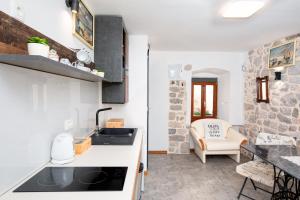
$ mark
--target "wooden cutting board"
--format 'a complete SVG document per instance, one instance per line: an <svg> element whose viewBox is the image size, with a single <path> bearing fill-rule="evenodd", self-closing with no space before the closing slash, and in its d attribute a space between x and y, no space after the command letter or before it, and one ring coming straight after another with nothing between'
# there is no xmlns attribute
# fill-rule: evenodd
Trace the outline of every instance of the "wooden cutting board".
<svg viewBox="0 0 300 200"><path fill-rule="evenodd" d="M123 128L124 126L124 119L110 119L106 122L105 127L108 128Z"/></svg>

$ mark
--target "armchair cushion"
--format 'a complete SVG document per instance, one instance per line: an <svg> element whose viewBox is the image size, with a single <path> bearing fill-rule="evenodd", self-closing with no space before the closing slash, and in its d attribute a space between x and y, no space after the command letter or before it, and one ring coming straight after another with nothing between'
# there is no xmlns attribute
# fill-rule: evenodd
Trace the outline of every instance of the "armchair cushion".
<svg viewBox="0 0 300 200"><path fill-rule="evenodd" d="M210 151L221 151L232 150L236 150L240 149L240 143L227 139L222 140L218 139L209 139L205 140L207 150Z"/></svg>
<svg viewBox="0 0 300 200"><path fill-rule="evenodd" d="M223 129L222 123L219 121L209 121L204 124L205 126L205 139L224 139L224 134L225 136Z"/></svg>
<svg viewBox="0 0 300 200"><path fill-rule="evenodd" d="M191 127L195 129L196 133L200 139L205 137L205 124L209 122L213 122L222 124L223 134L224 132L224 138L228 137L227 136L227 133L229 129L231 126L228 122L220 119L202 119L194 121L191 125Z"/></svg>

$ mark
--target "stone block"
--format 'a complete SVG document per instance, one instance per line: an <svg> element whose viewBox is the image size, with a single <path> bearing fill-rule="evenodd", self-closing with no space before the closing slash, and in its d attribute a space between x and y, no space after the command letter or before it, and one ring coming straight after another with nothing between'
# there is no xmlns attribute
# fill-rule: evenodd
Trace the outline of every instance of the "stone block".
<svg viewBox="0 0 300 200"><path fill-rule="evenodd" d="M176 97L176 93L169 93L169 97L173 98Z"/></svg>
<svg viewBox="0 0 300 200"><path fill-rule="evenodd" d="M181 142L185 141L185 137L181 135L170 135L169 137L169 141L172 141Z"/></svg>
<svg viewBox="0 0 300 200"><path fill-rule="evenodd" d="M185 88L185 81L180 81L179 83L180 87Z"/></svg>
<svg viewBox="0 0 300 200"><path fill-rule="evenodd" d="M280 91L283 92L287 92L289 89L289 85L285 83L281 86Z"/></svg>
<svg viewBox="0 0 300 200"><path fill-rule="evenodd" d="M185 117L183 116L177 116L176 119L177 122L184 122L185 121Z"/></svg>
<svg viewBox="0 0 300 200"><path fill-rule="evenodd" d="M271 106L279 106L280 104L280 102L276 99L271 98L271 103L270 101Z"/></svg>
<svg viewBox="0 0 300 200"><path fill-rule="evenodd" d="M177 87L171 87L170 86L169 91L173 93L179 92L179 88Z"/></svg>
<svg viewBox="0 0 300 200"><path fill-rule="evenodd" d="M268 113L265 111L260 110L258 113L259 117L265 119L268 117Z"/></svg>
<svg viewBox="0 0 300 200"><path fill-rule="evenodd" d="M175 120L175 116L176 116L175 112L169 112L169 120Z"/></svg>
<svg viewBox="0 0 300 200"><path fill-rule="evenodd" d="M179 98L184 98L184 93L181 93L179 94L178 95Z"/></svg>
<svg viewBox="0 0 300 200"><path fill-rule="evenodd" d="M291 115L292 111L292 109L290 108L285 107L281 107L280 109L280 113L284 115L288 115L287 116Z"/></svg>
<svg viewBox="0 0 300 200"><path fill-rule="evenodd" d="M263 130L264 132L273 134L277 134L277 131L271 129L267 127L264 127Z"/></svg>
<svg viewBox="0 0 300 200"><path fill-rule="evenodd" d="M169 131L169 135L173 135L176 134L176 129L169 129L168 133Z"/></svg>
<svg viewBox="0 0 300 200"><path fill-rule="evenodd" d="M261 109L268 111L269 109L269 104L263 103L261 103L260 106Z"/></svg>
<svg viewBox="0 0 300 200"><path fill-rule="evenodd" d="M294 118L298 118L299 116L299 112L298 108L294 108L292 114L292 115Z"/></svg>
<svg viewBox="0 0 300 200"><path fill-rule="evenodd" d="M184 128L185 127L185 123L181 122L173 121L169 121L168 125L170 129Z"/></svg>
<svg viewBox="0 0 300 200"><path fill-rule="evenodd" d="M189 142L183 142L182 144L181 142L180 149L180 153L183 154L189 154L190 152L190 146Z"/></svg>
<svg viewBox="0 0 300 200"><path fill-rule="evenodd" d="M274 112L278 112L278 108L274 107L270 107L270 109Z"/></svg>
<svg viewBox="0 0 300 200"><path fill-rule="evenodd" d="M272 129L277 129L278 127L278 121L272 120L270 120L270 125L268 126L274 128Z"/></svg>
<svg viewBox="0 0 300 200"><path fill-rule="evenodd" d="M169 128L174 129L177 127L177 122L175 121L169 121L168 126Z"/></svg>
<svg viewBox="0 0 300 200"><path fill-rule="evenodd" d="M271 119L276 119L276 114L272 112L271 111L268 115L268 118Z"/></svg>
<svg viewBox="0 0 300 200"><path fill-rule="evenodd" d="M248 117L248 121L251 123L255 123L256 122L256 118L255 115L251 115Z"/></svg>
<svg viewBox="0 0 300 200"><path fill-rule="evenodd" d="M261 77L268 76L269 76L269 69L263 69L260 74Z"/></svg>
<svg viewBox="0 0 300 200"><path fill-rule="evenodd" d="M270 120L264 120L263 123L263 125L268 126L270 126Z"/></svg>
<svg viewBox="0 0 300 200"><path fill-rule="evenodd" d="M177 142L171 141L169 143L170 148L171 147L176 147L178 145Z"/></svg>
<svg viewBox="0 0 300 200"><path fill-rule="evenodd" d="M275 91L271 93L271 96L274 97L272 98L277 97L275 98L280 97L280 92Z"/></svg>
<svg viewBox="0 0 300 200"><path fill-rule="evenodd" d="M284 124L280 124L278 127L278 131L282 132L286 132L288 130L288 126Z"/></svg>
<svg viewBox="0 0 300 200"><path fill-rule="evenodd" d="M180 105L170 105L170 110L174 111L178 111L182 110L182 106Z"/></svg>
<svg viewBox="0 0 300 200"><path fill-rule="evenodd" d="M176 152L176 148L172 147L169 147L168 150L169 155L170 154L174 154Z"/></svg>
<svg viewBox="0 0 300 200"><path fill-rule="evenodd" d="M262 60L261 57L257 57L255 58L254 59L254 63L252 63L256 66L260 66L262 64Z"/></svg>
<svg viewBox="0 0 300 200"><path fill-rule="evenodd" d="M297 131L297 127L295 126L289 126L289 131L293 132Z"/></svg>
<svg viewBox="0 0 300 200"><path fill-rule="evenodd" d="M289 67L288 70L288 74L291 75L300 75L300 62L296 62L296 66Z"/></svg>
<svg viewBox="0 0 300 200"><path fill-rule="evenodd" d="M171 98L170 101L170 103L175 104L182 104L183 100L182 100L178 98Z"/></svg>
<svg viewBox="0 0 300 200"><path fill-rule="evenodd" d="M290 76L289 79L290 84L291 83L300 84L300 77L298 76Z"/></svg>
<svg viewBox="0 0 300 200"><path fill-rule="evenodd" d="M188 133L188 129L177 129L177 134L180 135L187 135Z"/></svg>
<svg viewBox="0 0 300 200"><path fill-rule="evenodd" d="M248 103L244 103L244 106L245 110L253 110L254 109L254 105Z"/></svg>
<svg viewBox="0 0 300 200"><path fill-rule="evenodd" d="M277 114L277 118L278 118L280 122L285 122L283 123L291 124L292 123L291 119L281 114Z"/></svg>
<svg viewBox="0 0 300 200"><path fill-rule="evenodd" d="M288 94L284 96L281 98L281 105L290 107L294 107L297 103L297 99L295 98L293 94Z"/></svg>

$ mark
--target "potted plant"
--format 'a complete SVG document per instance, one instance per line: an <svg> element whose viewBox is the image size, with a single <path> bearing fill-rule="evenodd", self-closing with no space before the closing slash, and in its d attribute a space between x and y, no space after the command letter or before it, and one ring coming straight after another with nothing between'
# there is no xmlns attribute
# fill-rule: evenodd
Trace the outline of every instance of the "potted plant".
<svg viewBox="0 0 300 200"><path fill-rule="evenodd" d="M27 43L28 51L29 55L38 55L43 56L48 58L49 53L49 49L50 49L48 44L48 40L47 39L34 36L33 36L29 38L28 39Z"/></svg>

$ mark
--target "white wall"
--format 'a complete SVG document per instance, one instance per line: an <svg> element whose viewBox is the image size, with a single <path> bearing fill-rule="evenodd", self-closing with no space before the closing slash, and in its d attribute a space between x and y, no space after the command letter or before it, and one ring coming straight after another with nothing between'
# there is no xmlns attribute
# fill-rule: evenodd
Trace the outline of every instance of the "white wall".
<svg viewBox="0 0 300 200"><path fill-rule="evenodd" d="M95 110L99 107L98 92L98 84L40 72L16 67L8 65L0 64L0 94L1 98L0 103L0 119L1 123L0 136L1 137L0 144L1 148L0 155L0 195L29 174L49 161L50 157L51 142L56 135L64 131L64 121L70 119L74 121L74 128L72 132L74 136L81 137L88 134L95 127Z"/></svg>
<svg viewBox="0 0 300 200"><path fill-rule="evenodd" d="M149 93L150 98L149 107L150 112L149 131L149 150L166 150L168 146L168 109L169 105L168 101L169 97L168 84L168 65L179 64L185 65L190 63L193 67L192 71L196 71L210 68L214 68L224 70L230 72L230 82L228 91L230 91L229 100L229 120L233 125L243 124L243 76L241 67L245 60L246 54L242 52L179 52L153 51L150 55L150 67L149 74L150 78ZM191 86L188 86L192 76L192 72L185 73L185 78L187 81L187 90L189 90Z"/></svg>
<svg viewBox="0 0 300 200"><path fill-rule="evenodd" d="M64 0L51 0L46 1L34 0L1 0L0 6L0 10L14 17L14 11L17 4L23 9L23 13L24 17L23 23L35 29L45 35L67 47L72 48L86 48L90 53L93 58L93 50L90 49L77 39L72 33L72 18L71 9L67 8Z"/></svg>
<svg viewBox="0 0 300 200"><path fill-rule="evenodd" d="M146 165L147 131L147 69L147 59L148 41L148 37L144 35L130 35L129 38L129 102L123 105L105 104L102 107L111 106L113 109L107 112L107 117L112 118L124 118L126 127L137 127L143 131L144 135L144 146L143 161Z"/></svg>
<svg viewBox="0 0 300 200"><path fill-rule="evenodd" d="M229 72L228 72L219 76L218 81L218 118L230 121L230 97L231 93L230 88L230 79L231 77Z"/></svg>

